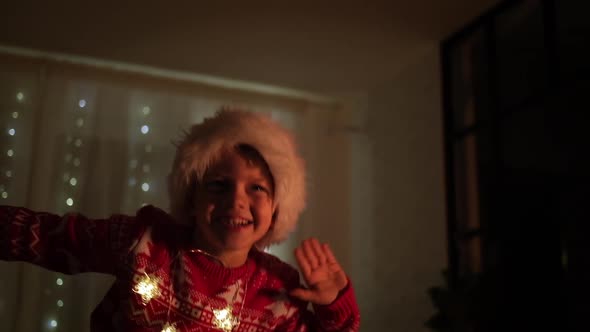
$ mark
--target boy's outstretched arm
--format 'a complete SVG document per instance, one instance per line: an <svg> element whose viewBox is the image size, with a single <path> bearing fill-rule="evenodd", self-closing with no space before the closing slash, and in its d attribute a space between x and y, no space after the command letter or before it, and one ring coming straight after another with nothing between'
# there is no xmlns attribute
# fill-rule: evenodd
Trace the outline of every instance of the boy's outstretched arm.
<svg viewBox="0 0 590 332"><path fill-rule="evenodd" d="M26 208L7 206L0 206L0 260L28 262L55 271L68 274L93 271L113 274L115 266L144 228L135 222L133 217L114 215L107 219L89 219L79 214L67 214L63 216L42 212L36 212Z"/></svg>
<svg viewBox="0 0 590 332"><path fill-rule="evenodd" d="M321 244L315 237L303 241L299 248L295 248L295 256L308 288L298 288L291 291L290 295L306 302L310 302L314 305L315 317L315 328L322 331L358 331L360 323L360 314L353 290L349 280L327 244Z"/></svg>

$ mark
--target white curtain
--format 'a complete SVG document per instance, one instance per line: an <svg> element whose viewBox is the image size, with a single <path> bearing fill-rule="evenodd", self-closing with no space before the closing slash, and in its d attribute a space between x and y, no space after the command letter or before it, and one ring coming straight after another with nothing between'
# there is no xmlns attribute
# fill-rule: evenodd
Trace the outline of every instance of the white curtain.
<svg viewBox="0 0 590 332"><path fill-rule="evenodd" d="M0 55L0 200L0 204L15 205L62 214L68 211L76 211L92 217L105 217L113 213L132 214L144 204L151 204L164 208L168 206L165 181L174 153L172 141L178 138L182 130L212 114L223 105L238 104L269 114L302 136L310 118L309 110L323 107L295 98L288 98L176 80L45 60ZM44 270L28 264L0 262L0 331L26 332L31 331L88 331L90 313L113 281L111 277L97 274L66 276ZM291 263L291 250L298 237L296 233L292 241L270 250ZM313 150L306 146L309 137L301 137L302 150Z"/></svg>

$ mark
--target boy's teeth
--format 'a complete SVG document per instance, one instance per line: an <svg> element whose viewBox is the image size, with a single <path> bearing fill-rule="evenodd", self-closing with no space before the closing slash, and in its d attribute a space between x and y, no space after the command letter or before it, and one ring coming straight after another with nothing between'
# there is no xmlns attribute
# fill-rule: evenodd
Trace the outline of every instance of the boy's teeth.
<svg viewBox="0 0 590 332"><path fill-rule="evenodd" d="M226 222L232 226L241 226L246 225L250 222L248 220L242 219L230 219L226 221Z"/></svg>

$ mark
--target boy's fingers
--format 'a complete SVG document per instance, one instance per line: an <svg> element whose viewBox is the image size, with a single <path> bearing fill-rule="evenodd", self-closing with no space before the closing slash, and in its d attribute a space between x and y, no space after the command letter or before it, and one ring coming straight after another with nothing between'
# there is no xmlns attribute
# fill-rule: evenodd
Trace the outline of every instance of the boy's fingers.
<svg viewBox="0 0 590 332"><path fill-rule="evenodd" d="M328 244L323 244L322 247L325 255L327 259L327 262L331 264L338 263L331 249Z"/></svg>
<svg viewBox="0 0 590 332"><path fill-rule="evenodd" d="M320 243L317 239L313 238L310 241L311 246L316 257L317 257L319 265L323 265L326 263L327 259L321 247Z"/></svg>
<svg viewBox="0 0 590 332"><path fill-rule="evenodd" d="M307 289L301 288L296 288L290 292L290 295L304 301L308 302L312 302L315 300L316 296L312 291Z"/></svg>
<svg viewBox="0 0 590 332"><path fill-rule="evenodd" d="M306 257L310 265L311 269L314 269L318 267L319 263L318 264L318 259L313 248L310 240L304 240L301 246Z"/></svg>
<svg viewBox="0 0 590 332"><path fill-rule="evenodd" d="M296 260L305 276L307 276L311 274L311 267L307 260L307 259L302 249L298 247L299 248L296 248L294 253L295 255Z"/></svg>

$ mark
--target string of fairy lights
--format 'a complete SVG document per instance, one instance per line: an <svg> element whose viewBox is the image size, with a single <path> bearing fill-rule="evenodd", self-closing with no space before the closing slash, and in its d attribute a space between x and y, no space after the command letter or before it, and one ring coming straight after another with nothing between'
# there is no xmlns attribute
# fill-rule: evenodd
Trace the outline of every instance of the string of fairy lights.
<svg viewBox="0 0 590 332"><path fill-rule="evenodd" d="M75 98L73 104L66 116L66 123L70 123L65 134L63 146L63 159L61 179L58 179L58 192L56 204L56 209L62 213L71 210L75 210L79 209L79 201L83 179L84 155L88 144L85 139L88 125L90 121L91 107L90 103L84 98ZM62 274L56 273L54 275L55 281L53 289L49 288L45 289L45 294L53 298L49 303L53 303L47 313L46 321L44 324L45 329L49 331L58 331L60 326L59 319L62 313L61 309L65 307L64 296L65 278Z"/></svg>
<svg viewBox="0 0 590 332"><path fill-rule="evenodd" d="M90 106L86 99L81 98L76 101L76 105L72 109L69 115L72 125L65 137L64 160L62 179L62 186L61 195L59 195L57 204L59 210L68 210L74 208L79 198L80 191L79 189L82 183L82 172L83 154L86 144L84 137L85 129L89 118Z"/></svg>
<svg viewBox="0 0 590 332"><path fill-rule="evenodd" d="M8 115L5 119L5 134L3 150L5 151L1 160L3 173L0 179L0 200L7 202L9 198L14 175L15 177L15 163L17 131L19 118L24 108L25 95L22 91L18 91L15 95L15 99L16 103L13 103L13 110L8 112Z"/></svg>
<svg viewBox="0 0 590 332"><path fill-rule="evenodd" d="M152 141L152 108L148 105L143 105L137 109L133 110L131 115L132 123L130 127L132 130L129 137L131 146L130 153L128 176L127 185L128 183L127 206L128 210L132 211L138 208L137 204L139 201L140 207L146 204L149 200L149 196L153 189L153 182L151 178L153 146Z"/></svg>

